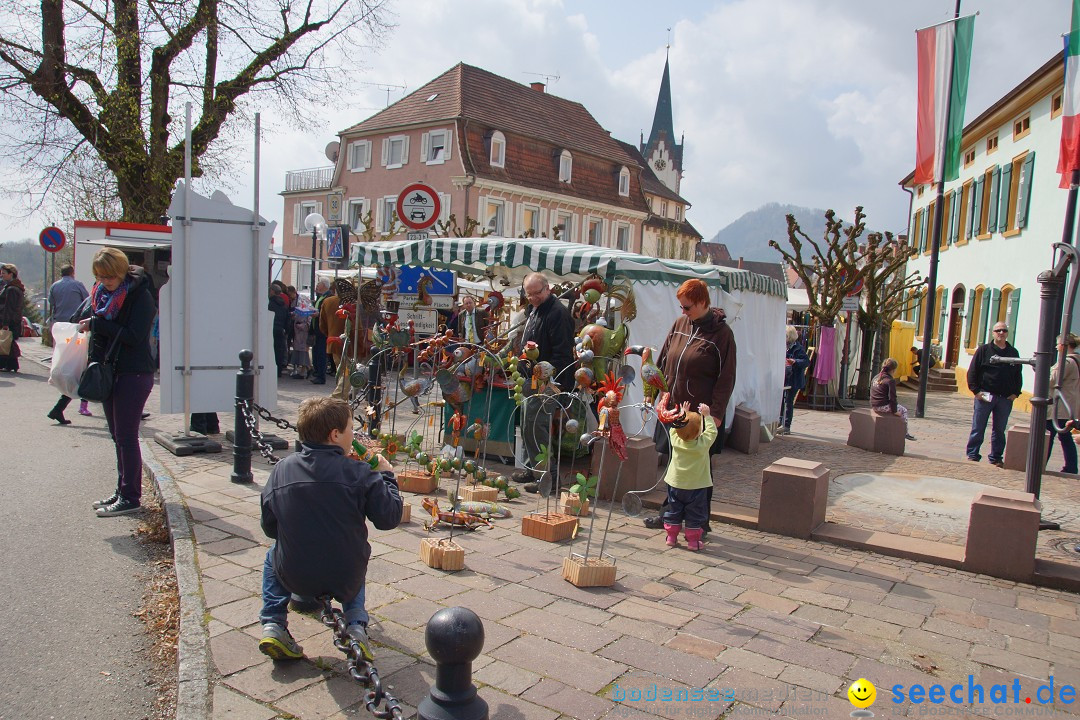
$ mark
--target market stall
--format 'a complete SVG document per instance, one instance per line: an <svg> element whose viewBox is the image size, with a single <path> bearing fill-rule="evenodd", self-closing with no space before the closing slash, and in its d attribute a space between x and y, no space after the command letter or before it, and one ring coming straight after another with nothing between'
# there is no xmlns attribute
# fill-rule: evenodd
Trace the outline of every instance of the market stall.
<svg viewBox="0 0 1080 720"><path fill-rule="evenodd" d="M555 281L582 280L594 273L609 283L628 282L633 289L638 315L628 323L631 343L651 345L659 349L680 311L674 292L685 279L700 278L711 287L713 305L724 309L737 343L738 371L735 388L726 413L729 423L737 405L744 405L758 412L765 423L775 421L782 397L784 375L786 287L777 280L743 270L683 261L659 259L611 249L544 239L484 238L441 238L353 244L351 261L363 267L416 265L449 269L488 277L490 288L503 292L517 289L525 275L537 270ZM629 435L641 430L640 420L629 413L622 420ZM624 404L642 400L641 383L635 383L624 397ZM639 359L633 355L628 360L637 370Z"/></svg>

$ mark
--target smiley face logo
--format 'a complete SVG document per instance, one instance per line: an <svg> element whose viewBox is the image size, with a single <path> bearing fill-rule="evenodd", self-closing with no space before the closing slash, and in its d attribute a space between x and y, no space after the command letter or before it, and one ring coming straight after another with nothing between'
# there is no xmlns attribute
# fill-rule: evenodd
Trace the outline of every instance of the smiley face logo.
<svg viewBox="0 0 1080 720"><path fill-rule="evenodd" d="M849 700L853 706L860 709L864 709L872 705L876 699L876 688L872 683L863 678L860 678L851 685L848 690L848 696Z"/></svg>

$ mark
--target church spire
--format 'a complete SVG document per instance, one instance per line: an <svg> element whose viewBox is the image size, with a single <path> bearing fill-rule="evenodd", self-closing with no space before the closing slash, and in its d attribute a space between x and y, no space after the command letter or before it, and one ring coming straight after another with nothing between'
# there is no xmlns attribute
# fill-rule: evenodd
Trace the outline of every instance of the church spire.
<svg viewBox="0 0 1080 720"><path fill-rule="evenodd" d="M651 131L648 143L646 147L646 153L655 147L663 132L666 136L666 141L671 148L674 144L673 116L670 85L669 62L666 58Z"/></svg>
<svg viewBox="0 0 1080 720"><path fill-rule="evenodd" d="M673 126L673 119L669 59L666 52L665 63L652 126L648 142L641 147L641 153L652 168L655 175L663 184L675 192L679 192L683 170L682 162L683 144L676 142Z"/></svg>

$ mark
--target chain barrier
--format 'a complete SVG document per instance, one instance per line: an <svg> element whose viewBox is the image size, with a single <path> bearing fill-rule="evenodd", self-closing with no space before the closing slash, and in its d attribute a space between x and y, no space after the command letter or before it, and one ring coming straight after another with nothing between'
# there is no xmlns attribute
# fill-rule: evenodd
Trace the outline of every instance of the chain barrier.
<svg viewBox="0 0 1080 720"><path fill-rule="evenodd" d="M381 720L399 720L404 717L398 700L384 689L377 670L372 663L364 660L360 646L348 635L345 619L342 611L332 605L330 598L320 597L323 606L320 618L324 625L332 629L335 635L334 642L335 647L346 655L349 661L349 672L352 678L362 683L369 688L364 696L365 706L372 716Z"/></svg>
<svg viewBox="0 0 1080 720"><path fill-rule="evenodd" d="M271 464L277 464L282 459L275 455L272 446L264 438L259 428L253 409L259 412L260 416L264 412L268 413L257 405L251 400L244 400L240 408L244 422L252 439L265 459ZM287 423L283 427L290 426L286 421L279 421Z"/></svg>
<svg viewBox="0 0 1080 720"><path fill-rule="evenodd" d="M251 405L261 418L267 421L275 423L278 428L283 429L290 429L297 432L296 426L284 419L273 416L269 411L255 403Z"/></svg>

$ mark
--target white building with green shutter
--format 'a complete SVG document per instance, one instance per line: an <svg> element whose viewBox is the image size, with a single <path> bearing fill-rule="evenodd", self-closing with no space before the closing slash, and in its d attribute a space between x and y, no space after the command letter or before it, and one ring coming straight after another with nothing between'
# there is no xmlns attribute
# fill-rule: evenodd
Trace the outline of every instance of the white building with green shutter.
<svg viewBox="0 0 1080 720"><path fill-rule="evenodd" d="M991 330L996 321L1008 322L1011 342L1023 357L1032 355L1037 340L1039 303L1038 275L1052 264L1052 244L1061 239L1067 194L1056 171L1061 130L1063 79L1063 52L1057 55L968 124L963 132L960 178L945 185L933 336L935 348L946 367L955 368L960 391L967 394L965 371L977 346L991 340ZM928 278L936 192L934 185L912 185L913 172L899 183L912 197L909 225L910 236L922 252L908 266ZM922 303L914 299L903 318L917 322L917 340L921 340L926 306L924 293ZM1030 368L1025 367L1024 386L1029 395L1033 381Z"/></svg>

